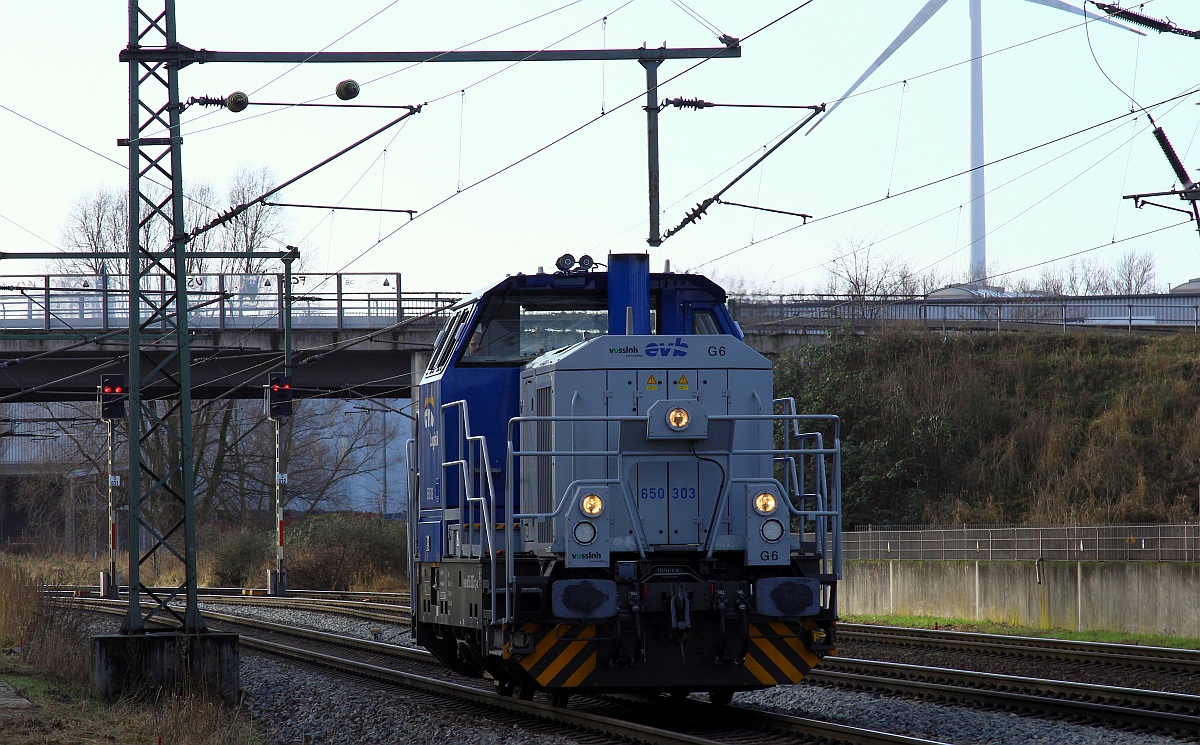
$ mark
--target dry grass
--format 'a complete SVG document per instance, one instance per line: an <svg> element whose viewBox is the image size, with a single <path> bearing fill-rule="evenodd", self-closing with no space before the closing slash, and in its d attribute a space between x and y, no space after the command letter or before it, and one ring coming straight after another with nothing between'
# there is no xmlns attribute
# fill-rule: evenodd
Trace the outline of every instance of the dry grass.
<svg viewBox="0 0 1200 745"><path fill-rule="evenodd" d="M107 706L81 696L75 690L48 682L39 670L12 657L0 657L0 678L9 683L21 695L30 699L34 706L0 714L0 740L7 745L77 745L81 743L121 743L154 745L160 741L165 745L260 745L263 741L257 735L248 716L197 698L172 698L149 705L128 702Z"/></svg>
<svg viewBox="0 0 1200 745"><path fill-rule="evenodd" d="M1064 629L1046 629L1018 626L996 622L926 616L848 615L842 617L842 622L954 631L1040 638L1187 649L1200 649L1200 639L1185 637L1163 636L1107 631L1079 631Z"/></svg>
<svg viewBox="0 0 1200 745"><path fill-rule="evenodd" d="M0 742L13 745L74 745L78 743L163 743L167 745L256 745L260 742L247 715L225 708L199 696L173 696L148 705L129 701L108 707L89 698L91 671L91 633L80 614L59 604L45 600L33 575L9 559L0 561L0 649L10 650L19 644L22 653L0 656L0 677L36 706L0 713ZM35 561L34 571L46 571L47 563Z"/></svg>
<svg viewBox="0 0 1200 745"><path fill-rule="evenodd" d="M861 337L835 338L783 358L777 367L777 393L795 396L801 409L842 415L846 524L1128 523L1196 520L1200 452L1200 339L1184 335L1158 338L1105 335L1020 334L954 335L897 332Z"/></svg>
<svg viewBox="0 0 1200 745"><path fill-rule="evenodd" d="M13 563L0 563L0 649L7 650L21 644L27 631L31 625L39 602L36 586L25 572Z"/></svg>

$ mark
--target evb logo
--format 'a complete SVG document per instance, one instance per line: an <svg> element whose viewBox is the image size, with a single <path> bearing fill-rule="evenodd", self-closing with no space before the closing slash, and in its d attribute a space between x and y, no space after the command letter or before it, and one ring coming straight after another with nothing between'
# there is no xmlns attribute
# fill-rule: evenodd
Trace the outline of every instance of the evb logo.
<svg viewBox="0 0 1200 745"><path fill-rule="evenodd" d="M677 337L674 342L652 342L647 344L645 352L648 357L680 357L687 356L688 352L688 344L682 341L681 337Z"/></svg>

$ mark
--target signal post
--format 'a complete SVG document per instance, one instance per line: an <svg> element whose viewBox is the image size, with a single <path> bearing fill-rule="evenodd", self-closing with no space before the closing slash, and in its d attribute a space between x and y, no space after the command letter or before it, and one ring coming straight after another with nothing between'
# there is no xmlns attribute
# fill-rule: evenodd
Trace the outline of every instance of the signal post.
<svg viewBox="0 0 1200 745"><path fill-rule="evenodd" d="M100 574L100 596L109 599L117 599L119 594L119 574L117 570L117 535L114 487L120 486L120 478L114 471L115 441L115 431L116 421L126 417L126 402L127 394L123 375L111 374L101 376L101 383L98 389L98 400L100 411L100 418L107 424L107 455L108 555L108 569Z"/></svg>
<svg viewBox="0 0 1200 745"><path fill-rule="evenodd" d="M268 571L268 594L275 596L285 596L287 592L287 576L284 561L284 488L287 483L287 472L284 463L284 452L282 434L284 420L292 415L293 406L291 376L285 373L270 373L266 390L266 413L275 425L275 518L277 534L276 569Z"/></svg>

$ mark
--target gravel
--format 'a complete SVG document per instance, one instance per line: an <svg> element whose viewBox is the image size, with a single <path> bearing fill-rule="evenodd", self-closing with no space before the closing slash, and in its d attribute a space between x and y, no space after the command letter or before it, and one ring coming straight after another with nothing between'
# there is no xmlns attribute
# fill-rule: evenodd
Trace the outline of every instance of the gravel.
<svg viewBox="0 0 1200 745"><path fill-rule="evenodd" d="M574 740L524 729L512 724L493 722L453 710L445 702L399 690L378 690L360 682L309 671L258 654L242 654L241 681L249 711L280 745L331 743L413 743L421 745L533 745L544 743L551 745L573 745Z"/></svg>
<svg viewBox="0 0 1200 745"><path fill-rule="evenodd" d="M455 711L452 706L406 691L379 690L365 683L311 671L258 654L242 653L241 680L249 711L281 745L332 743L389 743L400 742L472 745L543 743L566 745L575 741ZM1111 745L1174 745L1185 741L1163 736L1135 734L1117 730L879 695L806 684L736 694L734 704L960 745ZM383 641L412 646L407 626L359 620L338 614L204 603L202 608L369 639L372 628L379 629Z"/></svg>
<svg viewBox="0 0 1200 745"><path fill-rule="evenodd" d="M1112 729L1039 719L1003 712L985 711L838 689L803 683L796 685L736 694L733 703L772 711L956 744L1023 745L1030 743L1063 745L1171 745L1185 741L1166 737L1134 734Z"/></svg>
<svg viewBox="0 0 1200 745"><path fill-rule="evenodd" d="M379 629L379 641L405 646L416 646L412 640L408 625L358 619L347 615L298 610L280 609L263 606L239 605L211 603L199 603L202 612L209 611L334 633L366 639L372 639L371 629Z"/></svg>

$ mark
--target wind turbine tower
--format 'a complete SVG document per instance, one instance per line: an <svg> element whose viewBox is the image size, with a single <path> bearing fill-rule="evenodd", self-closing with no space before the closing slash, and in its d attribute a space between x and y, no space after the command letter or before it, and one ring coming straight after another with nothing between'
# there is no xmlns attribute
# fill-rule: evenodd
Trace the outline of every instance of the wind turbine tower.
<svg viewBox="0 0 1200 745"><path fill-rule="evenodd" d="M968 0L971 25L970 34L970 162L971 166L970 179L970 278L972 283L980 283L987 278L986 235L985 172L982 19L982 0ZM836 102L829 108L824 117L814 125L813 130L856 90L931 18L946 4L949 0L928 0L909 23L894 40ZM1083 15L1089 21L1097 21L1141 35L1143 33L1081 8L1059 0L1026 0L1040 5Z"/></svg>

